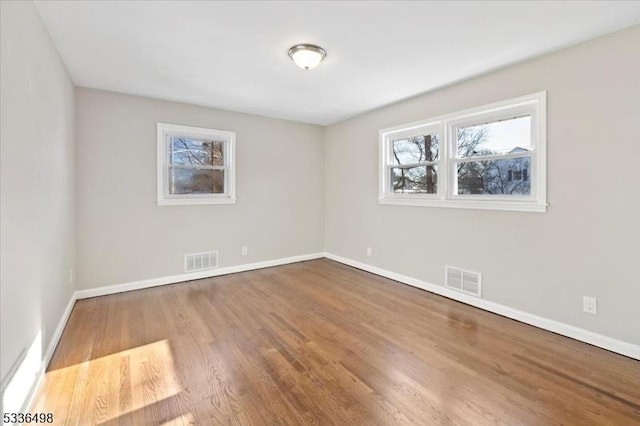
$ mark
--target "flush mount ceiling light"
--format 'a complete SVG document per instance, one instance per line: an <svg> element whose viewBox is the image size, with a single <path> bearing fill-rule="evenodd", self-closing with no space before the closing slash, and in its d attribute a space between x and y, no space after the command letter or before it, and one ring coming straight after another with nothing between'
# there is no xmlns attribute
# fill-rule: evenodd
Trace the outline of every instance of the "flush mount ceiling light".
<svg viewBox="0 0 640 426"><path fill-rule="evenodd" d="M310 44L299 44L289 48L288 54L296 65L306 70L314 68L326 57L326 51L322 48L316 45Z"/></svg>

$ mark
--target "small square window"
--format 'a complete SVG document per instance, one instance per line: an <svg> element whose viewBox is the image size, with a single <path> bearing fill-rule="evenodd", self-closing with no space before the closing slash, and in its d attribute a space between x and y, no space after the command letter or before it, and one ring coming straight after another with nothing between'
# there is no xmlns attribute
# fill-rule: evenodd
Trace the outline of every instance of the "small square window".
<svg viewBox="0 0 640 426"><path fill-rule="evenodd" d="M521 181L522 179L522 171L518 170L515 170L513 173L513 179L516 181Z"/></svg>
<svg viewBox="0 0 640 426"><path fill-rule="evenodd" d="M158 137L157 143L158 157L158 205L214 204L235 203L235 163L234 158L235 132L158 123L157 127Z"/></svg>

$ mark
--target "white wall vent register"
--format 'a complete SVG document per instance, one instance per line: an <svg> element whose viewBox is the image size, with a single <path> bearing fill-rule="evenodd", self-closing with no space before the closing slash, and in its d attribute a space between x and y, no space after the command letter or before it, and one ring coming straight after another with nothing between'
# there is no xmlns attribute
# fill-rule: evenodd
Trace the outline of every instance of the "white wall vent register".
<svg viewBox="0 0 640 426"><path fill-rule="evenodd" d="M184 266L185 272L192 272L205 270L209 269L213 269L218 267L218 251L214 251L210 252L206 252L187 254L184 255Z"/></svg>
<svg viewBox="0 0 640 426"><path fill-rule="evenodd" d="M449 266L445 266L445 287L451 288L456 290L479 297L481 297L481 293L482 277L481 273L461 269Z"/></svg>

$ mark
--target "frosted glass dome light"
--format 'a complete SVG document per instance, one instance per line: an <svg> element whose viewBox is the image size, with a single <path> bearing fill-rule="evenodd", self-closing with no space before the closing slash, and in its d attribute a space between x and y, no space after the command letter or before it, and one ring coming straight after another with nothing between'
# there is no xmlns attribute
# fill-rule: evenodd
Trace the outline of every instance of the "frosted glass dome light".
<svg viewBox="0 0 640 426"><path fill-rule="evenodd" d="M318 46L310 44L299 44L289 48L288 54L294 62L301 68L307 70L314 68L326 57L326 51L322 48Z"/></svg>

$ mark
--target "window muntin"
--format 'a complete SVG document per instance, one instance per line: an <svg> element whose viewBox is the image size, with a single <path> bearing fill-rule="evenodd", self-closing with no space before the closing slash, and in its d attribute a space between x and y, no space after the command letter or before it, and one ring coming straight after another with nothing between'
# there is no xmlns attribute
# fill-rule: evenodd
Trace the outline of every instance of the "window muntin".
<svg viewBox="0 0 640 426"><path fill-rule="evenodd" d="M195 204L208 204L231 203L235 201L235 170L234 166L235 132L158 123L158 205Z"/></svg>
<svg viewBox="0 0 640 426"><path fill-rule="evenodd" d="M534 94L427 120L417 123L380 130L381 167L379 197L380 203L450 207L497 209L546 212L546 92ZM427 149L422 138L426 134L433 134L437 143ZM430 171L431 177L427 190L427 176Z"/></svg>

